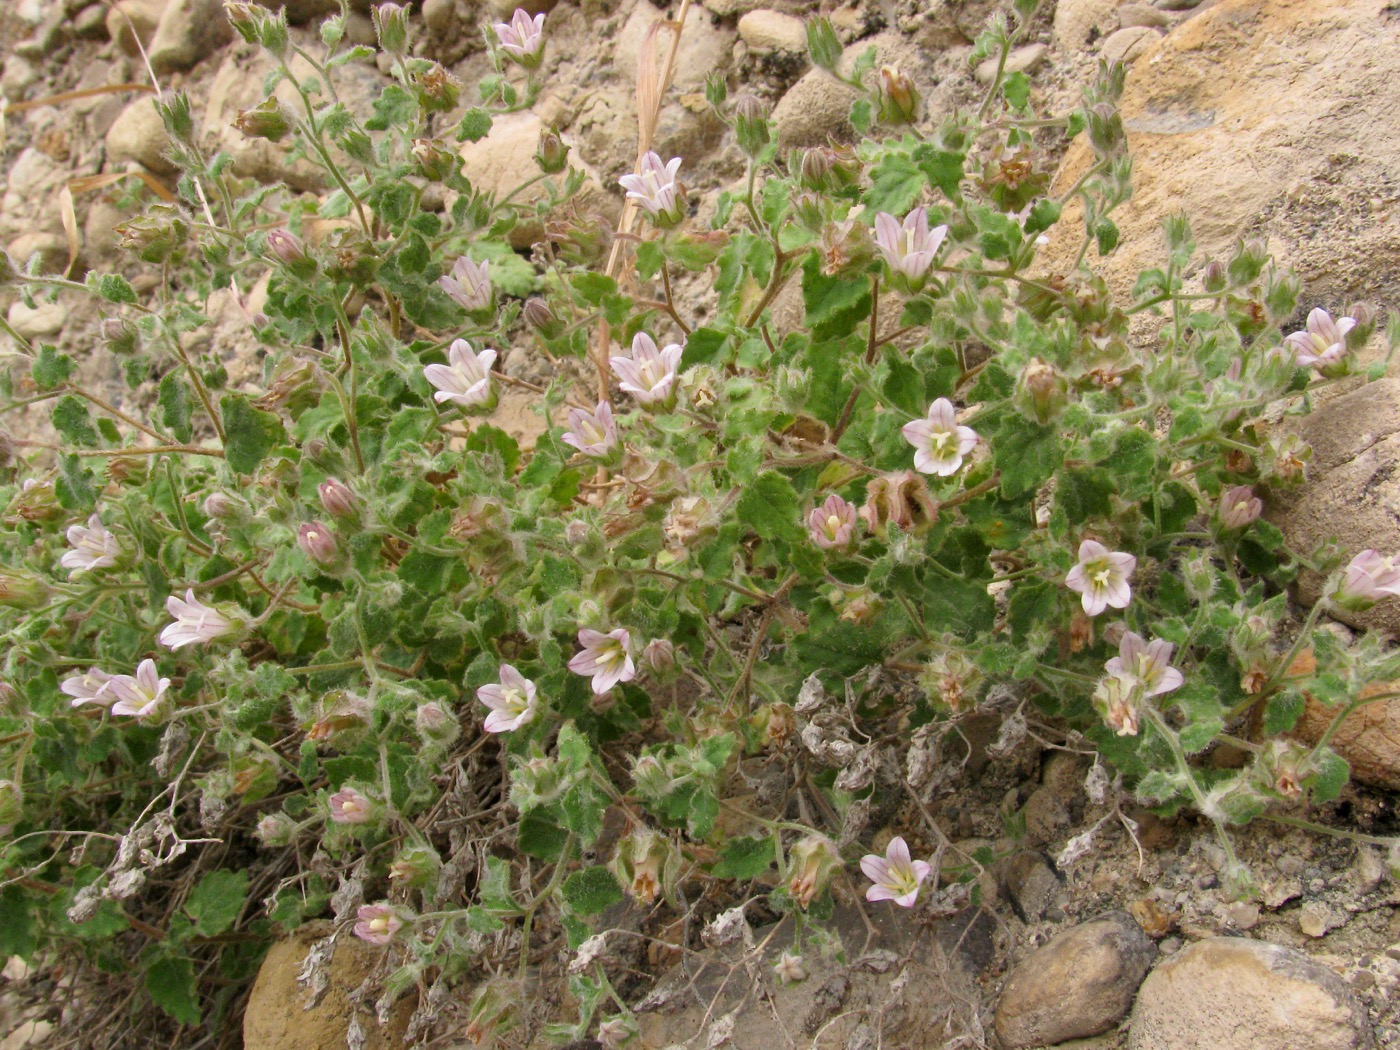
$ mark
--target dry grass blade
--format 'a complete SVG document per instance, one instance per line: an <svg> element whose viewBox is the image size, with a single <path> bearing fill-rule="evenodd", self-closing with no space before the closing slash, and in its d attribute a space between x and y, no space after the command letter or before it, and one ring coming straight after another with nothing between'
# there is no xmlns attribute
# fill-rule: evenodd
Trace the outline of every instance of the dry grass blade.
<svg viewBox="0 0 1400 1050"><path fill-rule="evenodd" d="M665 93L673 72L681 35L691 0L683 0L675 20L658 21L649 28L638 57L637 85L635 94L638 116L638 148L633 170L639 170L642 157L651 147ZM632 232L638 210L634 201L629 198L625 201L605 270L607 276L618 277L623 261L622 246ZM605 320L600 319L594 356L598 374L599 399L606 400L608 391L607 357L610 340L610 327ZM665 61L659 70L657 64L657 34L663 28L671 31L672 37ZM597 481L602 482L607 478L605 472L600 470Z"/></svg>
<svg viewBox="0 0 1400 1050"><path fill-rule="evenodd" d="M40 107L64 103L101 95L132 91L155 94L155 88L147 84L125 83L126 84L109 85L64 92L10 104L4 107L5 115L16 114Z"/></svg>

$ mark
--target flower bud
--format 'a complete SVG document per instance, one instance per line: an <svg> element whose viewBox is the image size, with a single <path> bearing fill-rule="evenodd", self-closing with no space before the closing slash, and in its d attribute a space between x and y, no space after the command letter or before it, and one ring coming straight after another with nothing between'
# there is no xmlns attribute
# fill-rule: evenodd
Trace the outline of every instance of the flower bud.
<svg viewBox="0 0 1400 1050"><path fill-rule="evenodd" d="M728 87L725 75L717 70L707 75L705 86L705 96L708 103L717 110L723 105L728 96Z"/></svg>
<svg viewBox="0 0 1400 1050"><path fill-rule="evenodd" d="M1068 402L1068 381L1059 371L1039 358L1034 356L1027 364L1020 375L1016 402L1019 409L1026 415L1042 425L1046 425L1056 418Z"/></svg>
<svg viewBox="0 0 1400 1050"><path fill-rule="evenodd" d="M1345 336L1350 349L1358 349L1367 342L1375 329L1377 320L1376 311L1369 303L1359 302L1352 305L1347 309L1346 315L1356 322L1352 329Z"/></svg>
<svg viewBox="0 0 1400 1050"><path fill-rule="evenodd" d="M339 560L339 548L334 536L326 526L318 522L303 523L298 530L297 539L298 546L313 560L324 566L332 565Z"/></svg>
<svg viewBox="0 0 1400 1050"><path fill-rule="evenodd" d="M808 51L815 66L830 72L834 71L842 55L842 46L830 21L823 17L808 19L805 25Z"/></svg>
<svg viewBox="0 0 1400 1050"><path fill-rule="evenodd" d="M292 266L308 261L300 239L284 228L279 228L271 231L267 236L267 249L282 263Z"/></svg>
<svg viewBox="0 0 1400 1050"><path fill-rule="evenodd" d="M24 481L20 492L14 502L15 511L20 519L31 523L49 521L64 515L64 511L59 505L52 481L40 481L30 478Z"/></svg>
<svg viewBox="0 0 1400 1050"><path fill-rule="evenodd" d="M541 336L548 339L557 337L563 330L563 325L555 315L545 300L539 297L532 297L525 302L522 313L525 321L538 331Z"/></svg>
<svg viewBox="0 0 1400 1050"><path fill-rule="evenodd" d="M544 174L557 174L565 169L570 148L553 128L544 128L541 132L535 156L536 163Z"/></svg>
<svg viewBox="0 0 1400 1050"><path fill-rule="evenodd" d="M275 14L264 11L256 24L256 42L273 55L280 58L286 55L289 48L289 37L286 11L280 8Z"/></svg>
<svg viewBox="0 0 1400 1050"><path fill-rule="evenodd" d="M879 101L878 117L881 122L894 125L915 123L918 119L921 97L909 76L894 66L883 66L879 71L878 97Z"/></svg>
<svg viewBox="0 0 1400 1050"><path fill-rule="evenodd" d="M674 780L658 759L651 755L643 755L633 761L632 778L637 791L643 798L658 799L668 794L674 785Z"/></svg>
<svg viewBox="0 0 1400 1050"><path fill-rule="evenodd" d="M451 175L455 167L455 155L431 138L416 138L413 143L411 151L421 174L431 181L442 181Z"/></svg>
<svg viewBox="0 0 1400 1050"><path fill-rule="evenodd" d="M1242 285L1254 281L1263 270L1268 261L1267 245L1259 237L1246 240L1242 240L1237 244L1235 253L1228 265L1228 275L1234 283Z"/></svg>
<svg viewBox="0 0 1400 1050"><path fill-rule="evenodd" d="M753 95L745 94L737 100L734 111L737 140L741 151L751 158L757 158L771 143L771 131L768 116L768 109Z"/></svg>
<svg viewBox="0 0 1400 1050"><path fill-rule="evenodd" d="M1262 502L1248 486L1234 486L1224 491L1221 496L1218 511L1219 523L1227 529L1236 530L1244 529L1258 519L1262 511Z"/></svg>
<svg viewBox="0 0 1400 1050"><path fill-rule="evenodd" d="M251 506L240 497L224 492L213 492L203 500L202 511L207 517L221 521L238 524L245 522L251 517Z"/></svg>
<svg viewBox="0 0 1400 1050"><path fill-rule="evenodd" d="M826 887L840 865L840 858L833 844L824 836L812 834L799 841L790 851L788 889L795 901L805 910Z"/></svg>
<svg viewBox="0 0 1400 1050"><path fill-rule="evenodd" d="M811 192L805 192L798 195L793 202L793 211L794 217L798 223L810 230L819 230L824 229L827 217L823 208L823 199L819 194Z"/></svg>
<svg viewBox="0 0 1400 1050"><path fill-rule="evenodd" d="M232 123L232 127L249 137L274 142L280 141L292 129L293 119L276 98L268 98L254 108L242 111Z"/></svg>
<svg viewBox="0 0 1400 1050"><path fill-rule="evenodd" d="M674 645L668 639L654 639L647 644L643 650L641 661L643 668L656 677L663 678L671 674L675 669L676 665Z"/></svg>
<svg viewBox="0 0 1400 1050"><path fill-rule="evenodd" d="M408 14L404 7L396 3L383 3L371 8L371 15L378 43L382 50L397 57L403 57L408 51Z"/></svg>
<svg viewBox="0 0 1400 1050"><path fill-rule="evenodd" d="M441 868L441 858L431 846L424 844L406 845L391 864L389 870L389 878L397 885L416 888L424 887L430 884Z"/></svg>
<svg viewBox="0 0 1400 1050"><path fill-rule="evenodd" d="M446 112L456 107L460 96L461 82L446 70L441 64L434 62L431 67L416 79L417 95L420 106L427 112Z"/></svg>
<svg viewBox="0 0 1400 1050"><path fill-rule="evenodd" d="M572 519L567 523L565 535L566 542L572 547L577 548L588 542L591 530L586 522L578 519Z"/></svg>
<svg viewBox="0 0 1400 1050"><path fill-rule="evenodd" d="M155 264L166 262L184 243L190 229L174 205L157 204L151 206L147 214L124 221L114 228L119 237L119 247L133 252L143 261Z"/></svg>
<svg viewBox="0 0 1400 1050"><path fill-rule="evenodd" d="M51 591L47 583L35 576L10 572L0 573L0 606L21 609L35 609L43 607L48 602Z"/></svg>
<svg viewBox="0 0 1400 1050"><path fill-rule="evenodd" d="M224 0L225 14L230 24L248 44L258 43L257 27L261 18L266 17L266 11L258 5L244 0Z"/></svg>
<svg viewBox="0 0 1400 1050"><path fill-rule="evenodd" d="M136 350L139 332L133 323L123 318L104 318L100 327L101 335L111 353L122 356L132 353Z"/></svg>
<svg viewBox="0 0 1400 1050"><path fill-rule="evenodd" d="M331 477L322 482L318 487L318 494L324 510L333 517L343 519L355 517L358 512L359 500L351 489L338 479Z"/></svg>
<svg viewBox="0 0 1400 1050"><path fill-rule="evenodd" d="M296 822L285 813L273 813L263 816L258 822L255 833L262 845L269 848L275 848L289 845L296 830Z"/></svg>
<svg viewBox="0 0 1400 1050"><path fill-rule="evenodd" d="M1211 293L1217 293L1225 289L1227 282L1227 272L1224 264L1217 260L1212 260L1204 269L1202 278L1204 290Z"/></svg>
<svg viewBox="0 0 1400 1050"><path fill-rule="evenodd" d="M619 843L611 865L613 871L629 896L645 904L651 904L663 890L668 868L672 859L667 840L649 828L637 827Z"/></svg>
<svg viewBox="0 0 1400 1050"><path fill-rule="evenodd" d="M434 701L424 704L418 708L415 717L415 727L426 742L445 745L454 742L460 734L460 725L458 720L439 703Z"/></svg>
<svg viewBox="0 0 1400 1050"><path fill-rule="evenodd" d="M1122 151L1126 143L1126 136L1121 117L1116 107L1110 103L1104 102L1089 108L1085 114L1088 134L1092 146L1102 154L1115 154Z"/></svg>
<svg viewBox="0 0 1400 1050"><path fill-rule="evenodd" d="M808 189L819 191L826 187L826 181L831 168L831 160L830 151L819 148L812 148L802 152L796 167L802 184Z"/></svg>

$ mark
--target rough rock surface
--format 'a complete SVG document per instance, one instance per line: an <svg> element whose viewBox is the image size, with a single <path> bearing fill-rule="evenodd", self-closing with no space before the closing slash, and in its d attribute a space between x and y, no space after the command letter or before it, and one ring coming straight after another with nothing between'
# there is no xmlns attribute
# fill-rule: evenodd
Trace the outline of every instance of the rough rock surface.
<svg viewBox="0 0 1400 1050"><path fill-rule="evenodd" d="M349 996L359 987L376 962L382 950L348 936L339 939L327 971L329 982L324 995L309 1009L304 1009L304 989L298 984L297 977L312 943L331 932L325 923L300 928L292 937L273 946L265 957L253 987L245 1015L243 1035L245 1050L345 1050L347 1020L356 1013ZM365 1050L383 1050L402 1045L402 1036L413 1008L411 995L394 1004L388 1025L381 1029L373 1017L372 1000L359 1012L359 1020L366 1034Z"/></svg>
<svg viewBox="0 0 1400 1050"><path fill-rule="evenodd" d="M170 144L169 136L163 122L150 97L143 95L127 105L107 133L106 142L109 159L115 161L134 160L153 173L160 175L172 175L177 169L163 154Z"/></svg>
<svg viewBox="0 0 1400 1050"><path fill-rule="evenodd" d="M995 1030L1005 1048L1035 1047L1101 1034L1126 1017L1134 996L1157 950L1131 916L1123 912L1110 912L1061 934L1017 963L1003 986L995 1017Z"/></svg>
<svg viewBox="0 0 1400 1050"><path fill-rule="evenodd" d="M233 31L224 13L221 0L169 0L150 45L150 61L157 73L187 69L207 57L224 44L233 39Z"/></svg>
<svg viewBox="0 0 1400 1050"><path fill-rule="evenodd" d="M1378 111L1371 100L1386 96L1400 74L1400 20L1380 17L1372 0L1224 0L1195 14L1154 45L1132 67L1121 106L1133 161L1134 198L1113 214L1123 236L1105 274L1116 291L1127 292L1141 269L1159 265L1165 252L1159 227L1164 216L1182 212L1189 216L1202 255L1226 254L1239 237L1267 231L1282 259L1298 268L1309 301L1364 298L1400 302L1400 226L1392 218L1400 160L1400 135L1387 130L1395 110ZM1067 266L1079 248L1081 226L1077 207L1069 207L1043 258L1049 270ZM1068 152L1054 185L1062 191L1081 175L1090 161L1087 145L1077 141ZM1077 3L1057 9L1057 35L1063 12L1097 6Z"/></svg>
<svg viewBox="0 0 1400 1050"><path fill-rule="evenodd" d="M1131 1021L1129 1050L1363 1050L1375 1045L1364 1010L1337 975L1300 952L1274 944L1240 938L1213 938L1196 942L1157 966L1140 988Z"/></svg>

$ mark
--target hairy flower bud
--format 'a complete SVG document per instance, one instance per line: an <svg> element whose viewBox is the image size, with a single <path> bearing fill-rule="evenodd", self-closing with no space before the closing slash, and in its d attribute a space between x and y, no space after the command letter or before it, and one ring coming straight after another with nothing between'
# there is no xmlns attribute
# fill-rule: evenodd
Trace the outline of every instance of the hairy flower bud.
<svg viewBox="0 0 1400 1050"><path fill-rule="evenodd" d="M298 546L314 561L324 566L334 565L339 559L340 555L338 544L332 532L324 525L318 522L303 523L298 530L297 539Z"/></svg>
<svg viewBox="0 0 1400 1050"><path fill-rule="evenodd" d="M566 169L570 148L553 128L545 128L541 131L535 155L536 162L544 174L555 174Z"/></svg>
<svg viewBox="0 0 1400 1050"><path fill-rule="evenodd" d="M1227 284L1228 273L1225 266L1219 260L1212 260L1204 269L1202 277L1204 290L1211 293L1217 293L1223 291Z"/></svg>
<svg viewBox="0 0 1400 1050"><path fill-rule="evenodd" d="M133 323L123 318L104 318L100 327L101 334L109 352L122 357L132 353L137 349L139 331Z"/></svg>
<svg viewBox="0 0 1400 1050"><path fill-rule="evenodd" d="M423 109L429 112L445 112L454 109L460 100L461 82L438 63L434 62L427 70L417 77L416 82L418 100Z"/></svg>
<svg viewBox="0 0 1400 1050"><path fill-rule="evenodd" d="M879 82L878 86L879 100L878 118L883 123L896 125L913 123L918 121L921 97L910 77L896 67L884 66L879 69Z"/></svg>
<svg viewBox="0 0 1400 1050"><path fill-rule="evenodd" d="M247 521L251 516L251 506L241 497L227 493L217 491L208 495L202 503L202 511L207 517L221 521L238 524Z"/></svg>
<svg viewBox="0 0 1400 1050"><path fill-rule="evenodd" d="M277 142L287 135L293 126L293 119L291 115L276 98L269 98L251 109L242 111L232 123L232 127L249 137Z"/></svg>
<svg viewBox="0 0 1400 1050"><path fill-rule="evenodd" d="M418 138L414 140L411 152L421 174L430 181L441 181L449 177L455 168L456 158L454 153L440 145L437 141L427 138Z"/></svg>
<svg viewBox="0 0 1400 1050"><path fill-rule="evenodd" d="M421 888L430 884L441 868L441 858L431 846L426 844L406 845L401 851L389 867L389 878L397 885L414 888Z"/></svg>
<svg viewBox="0 0 1400 1050"><path fill-rule="evenodd" d="M823 836L812 834L799 841L790 851L788 889L794 900L805 910L825 888L840 865L840 857L831 841Z"/></svg>
<svg viewBox="0 0 1400 1050"><path fill-rule="evenodd" d="M273 813L263 816L258 822L255 833L262 845L269 848L275 848L289 845L296 830L296 822L285 813Z"/></svg>
<svg viewBox="0 0 1400 1050"><path fill-rule="evenodd" d="M550 308L546 301L539 297L532 297L525 302L522 313L525 320L529 325L538 331L541 336L547 339L557 337L563 330L563 325Z"/></svg>
<svg viewBox="0 0 1400 1050"><path fill-rule="evenodd" d="M267 248L279 261L289 266L294 266L307 262L308 258L299 238L284 228L279 228L271 231L267 236Z"/></svg>
<svg viewBox="0 0 1400 1050"><path fill-rule="evenodd" d="M21 609L35 609L43 607L48 602L51 592L48 584L38 577L14 572L0 573L0 606Z"/></svg>
<svg viewBox="0 0 1400 1050"><path fill-rule="evenodd" d="M653 639L644 647L641 658L641 665L650 674L658 678L664 678L670 675L676 668L675 649L673 643L666 639Z"/></svg>
<svg viewBox="0 0 1400 1050"><path fill-rule="evenodd" d="M408 51L408 11L398 3L383 3L371 8L371 17L379 45L382 50L397 57L403 57Z"/></svg>
<svg viewBox="0 0 1400 1050"><path fill-rule="evenodd" d="M827 18L819 17L806 20L806 34L808 51L814 65L829 72L834 71L842 55L843 49L832 24Z"/></svg>
<svg viewBox="0 0 1400 1050"><path fill-rule="evenodd" d="M1038 357L1033 357L1023 369L1019 379L1016 403L1023 413L1042 425L1047 425L1056 418L1068 402L1068 381L1059 371Z"/></svg>
<svg viewBox="0 0 1400 1050"><path fill-rule="evenodd" d="M457 718L448 711L439 703L432 701L419 707L415 716L415 726L419 734L428 742L445 745L454 742L460 734L460 724Z"/></svg>
<svg viewBox="0 0 1400 1050"><path fill-rule="evenodd" d="M188 236L189 226L175 205L165 204L155 204L150 207L147 214L129 219L119 224L114 228L119 237L119 247L133 252L143 261L155 264L163 263L182 247Z"/></svg>
<svg viewBox="0 0 1400 1050"><path fill-rule="evenodd" d="M331 477L322 482L318 487L318 494L324 510L333 517L345 519L354 518L358 513L359 499L350 488L336 478Z"/></svg>
<svg viewBox="0 0 1400 1050"><path fill-rule="evenodd" d="M736 101L734 110L736 135L739 147L747 156L756 158L767 148L771 141L771 132L767 107L753 95L745 94Z"/></svg>

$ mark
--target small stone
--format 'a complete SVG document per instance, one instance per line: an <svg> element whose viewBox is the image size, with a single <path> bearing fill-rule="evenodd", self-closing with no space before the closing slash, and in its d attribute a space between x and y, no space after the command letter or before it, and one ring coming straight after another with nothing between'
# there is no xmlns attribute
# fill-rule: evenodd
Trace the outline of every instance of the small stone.
<svg viewBox="0 0 1400 1050"><path fill-rule="evenodd" d="M108 35L106 24L106 10L101 4L92 4L79 11L73 18L73 30L76 35L85 39L106 39Z"/></svg>
<svg viewBox="0 0 1400 1050"><path fill-rule="evenodd" d="M1155 940L1163 939L1176 925L1180 917L1176 912L1163 908L1159 902L1149 897L1132 901L1128 906L1128 911L1143 930L1145 934Z"/></svg>
<svg viewBox="0 0 1400 1050"><path fill-rule="evenodd" d="M1378 888L1386 872L1385 863L1379 850L1363 845L1358 847L1353 873L1355 890L1359 895L1369 894Z"/></svg>
<svg viewBox="0 0 1400 1050"><path fill-rule="evenodd" d="M1330 929L1339 924L1337 918L1327 906L1320 902L1309 902L1300 909L1298 922L1301 932L1308 937L1315 938L1323 937Z"/></svg>
<svg viewBox="0 0 1400 1050"><path fill-rule="evenodd" d="M1046 44L1036 43L1015 49L1007 57L1004 69L1004 74L1019 72L1028 73L1040 65L1048 53ZM989 58L976 67L975 76L979 83L990 84L996 75L998 63L997 58Z"/></svg>
<svg viewBox="0 0 1400 1050"><path fill-rule="evenodd" d="M423 20L430 33L441 35L451 34L457 29L458 23L455 0L424 0L421 8Z"/></svg>
<svg viewBox="0 0 1400 1050"><path fill-rule="evenodd" d="M1117 11L1119 0L1058 0L1054 12L1052 30L1052 41L1063 50L1072 51L1089 47L1117 25Z"/></svg>
<svg viewBox="0 0 1400 1050"><path fill-rule="evenodd" d="M1060 935L1020 960L1013 968L1002 989L995 1016L995 1028L1004 1048L1037 1047L1100 1034L1115 1026L1127 1014L1135 994L1157 951L1154 945L1126 912L1116 911L1083 923Z"/></svg>
<svg viewBox="0 0 1400 1050"><path fill-rule="evenodd" d="M1065 805L1053 789L1047 786L1041 786L1031 793L1023 809L1027 838L1032 844L1041 845L1056 839L1061 831L1070 825L1072 818Z"/></svg>
<svg viewBox="0 0 1400 1050"><path fill-rule="evenodd" d="M1198 6L1202 0L1154 0L1155 6L1163 10L1174 11L1191 10Z"/></svg>
<svg viewBox="0 0 1400 1050"><path fill-rule="evenodd" d="M16 302L11 305L7 315L8 323L21 335L30 339L41 338L54 335L61 331L68 314L68 309L56 303L38 302L33 310L21 302Z"/></svg>
<svg viewBox="0 0 1400 1050"><path fill-rule="evenodd" d="M39 231L32 231L19 235L7 245L7 252L15 265L22 268L26 266L30 258L36 254L40 257L39 272L51 274L62 272L67 261L68 251L67 244L64 238L54 233Z"/></svg>
<svg viewBox="0 0 1400 1050"><path fill-rule="evenodd" d="M1023 851L1010 858L1002 867L999 880L1003 894L1024 922L1037 923L1047 918L1052 911L1060 911L1060 900L1065 888L1045 855L1037 851Z"/></svg>
<svg viewBox="0 0 1400 1050"><path fill-rule="evenodd" d="M27 90L39 80L38 71L32 63L17 55L11 55L5 60L3 73L0 77L0 91L6 99L18 101L23 99Z"/></svg>
<svg viewBox="0 0 1400 1050"><path fill-rule="evenodd" d="M794 16L766 9L758 9L747 13L739 19L737 28L740 36L749 47L757 51L764 52L779 50L797 52L806 51L806 30L802 20Z"/></svg>
<svg viewBox="0 0 1400 1050"><path fill-rule="evenodd" d="M158 73L189 69L234 38L221 0L169 0L149 49L151 65Z"/></svg>
<svg viewBox="0 0 1400 1050"><path fill-rule="evenodd" d="M155 174L168 175L175 173L176 167L162 155L171 142L161 117L149 97L141 97L128 104L115 121L105 137L109 161L135 160Z"/></svg>
<svg viewBox="0 0 1400 1050"><path fill-rule="evenodd" d="M108 35L125 54L134 57L139 55L137 40L144 46L148 46L155 35L165 6L165 0L120 0L106 12L105 23Z"/></svg>
<svg viewBox="0 0 1400 1050"><path fill-rule="evenodd" d="M1120 28L1143 27L1164 28L1170 25L1170 17L1150 4L1144 3L1125 3L1118 10Z"/></svg>
<svg viewBox="0 0 1400 1050"><path fill-rule="evenodd" d="M1265 942L1236 937L1213 937L1195 943L1158 965L1139 989L1131 1020L1128 1050L1300 1050L1369 1050L1374 1044L1366 1011L1339 976L1298 951Z"/></svg>
<svg viewBox="0 0 1400 1050"><path fill-rule="evenodd" d="M1160 35L1153 28L1139 26L1117 30L1104 39L1099 52L1103 59L1111 63L1131 63L1143 54L1156 40Z"/></svg>
<svg viewBox="0 0 1400 1050"><path fill-rule="evenodd" d="M1261 910L1258 904L1237 902L1219 907L1219 914L1223 923L1232 928L1244 931L1251 929L1258 923L1261 916Z"/></svg>

